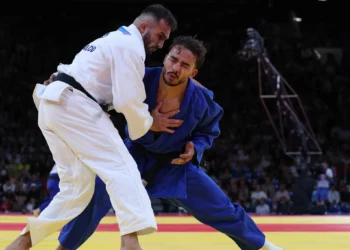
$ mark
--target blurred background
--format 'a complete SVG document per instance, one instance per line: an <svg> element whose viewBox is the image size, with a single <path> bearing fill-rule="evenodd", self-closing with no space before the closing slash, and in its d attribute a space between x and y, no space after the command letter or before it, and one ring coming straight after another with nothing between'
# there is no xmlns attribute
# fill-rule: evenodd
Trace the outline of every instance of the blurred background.
<svg viewBox="0 0 350 250"><path fill-rule="evenodd" d="M171 36L192 35L203 41L208 50L207 59L196 79L215 93L215 100L226 110L221 125L222 134L215 142L213 148L206 152L201 165L226 193L232 202L241 204L249 213L265 214L324 213L350 213L350 143L350 125L349 42L350 38L346 18L346 6L338 1L327 0L290 1L264 0L198 1L193 0L153 2L147 1L52 1L39 4L34 2L19 3L15 1L1 7L0 16L0 213L31 213L47 196L46 182L53 163L52 156L37 125L37 112L32 99L32 92L36 83L42 82L55 72L59 63L70 63L76 54L89 42L122 25L129 25L145 6L154 3L161 3L170 9L178 19L179 29ZM259 93L258 65L256 58L248 61L241 59L238 54L246 40L245 34L248 27L256 29L264 39L267 54L273 65L298 95L302 104L291 100L296 115L304 122L303 109L314 132L315 144L319 145L320 154L307 155L307 172L303 174L300 170L301 159L298 147L293 149L283 148L274 129L272 120L278 120L279 116L275 98L266 100L273 119L269 119ZM155 213L186 213L157 200L153 200ZM146 66L161 66L169 41L164 49L148 57ZM113 119L123 136L125 123L122 116ZM295 156L286 156L286 150L296 152ZM292 138L287 135L285 142L290 146ZM263 83L262 88L268 92L269 88ZM262 77L262 82L269 82L267 78Z"/></svg>

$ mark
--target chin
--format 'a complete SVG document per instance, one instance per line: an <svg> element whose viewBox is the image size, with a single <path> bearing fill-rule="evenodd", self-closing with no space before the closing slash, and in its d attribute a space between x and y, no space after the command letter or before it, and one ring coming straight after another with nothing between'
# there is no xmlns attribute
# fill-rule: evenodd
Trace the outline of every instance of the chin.
<svg viewBox="0 0 350 250"><path fill-rule="evenodd" d="M174 87L179 85L177 82L173 83L175 82L168 81L166 82L168 86L170 86Z"/></svg>
<svg viewBox="0 0 350 250"><path fill-rule="evenodd" d="M148 51L150 52L148 53L152 53L158 50L154 48L150 48Z"/></svg>

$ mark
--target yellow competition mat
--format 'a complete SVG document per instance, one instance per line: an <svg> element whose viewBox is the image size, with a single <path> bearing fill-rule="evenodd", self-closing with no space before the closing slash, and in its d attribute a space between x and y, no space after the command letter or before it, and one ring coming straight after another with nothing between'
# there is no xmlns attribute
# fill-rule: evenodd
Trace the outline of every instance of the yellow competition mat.
<svg viewBox="0 0 350 250"><path fill-rule="evenodd" d="M287 250L350 250L350 216L253 216L252 218L264 232L269 240L279 246L283 247ZM139 237L144 250L225 250L230 250L239 249L231 239L207 226L203 225L191 216L157 216L159 231L153 234ZM120 243L118 226L114 216L106 216L102 221L97 230L85 244L79 249L86 250L92 250L119 249ZM7 245L17 237L24 226L29 215L0 215L0 249L4 249ZM59 233L58 232L46 238L46 239L32 249L35 250L53 250L58 244L57 240Z"/></svg>

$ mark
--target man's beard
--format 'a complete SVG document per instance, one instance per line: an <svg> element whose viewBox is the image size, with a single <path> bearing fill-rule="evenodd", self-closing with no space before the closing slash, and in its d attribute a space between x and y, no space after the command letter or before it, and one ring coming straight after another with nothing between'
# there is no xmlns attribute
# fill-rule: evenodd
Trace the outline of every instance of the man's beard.
<svg viewBox="0 0 350 250"><path fill-rule="evenodd" d="M165 83L167 85L171 87L175 87L180 85L184 83L185 82L187 81L183 81L179 80L178 83L172 83L168 81L167 81L166 77L165 77L167 73L165 69L163 69L163 71L162 76Z"/></svg>
<svg viewBox="0 0 350 250"><path fill-rule="evenodd" d="M146 54L150 55L151 54L156 50L152 51L151 49L157 49L159 48L155 46L149 47L150 41L151 39L150 34L151 36L150 31L148 31L144 34L143 39L144 45L146 53Z"/></svg>

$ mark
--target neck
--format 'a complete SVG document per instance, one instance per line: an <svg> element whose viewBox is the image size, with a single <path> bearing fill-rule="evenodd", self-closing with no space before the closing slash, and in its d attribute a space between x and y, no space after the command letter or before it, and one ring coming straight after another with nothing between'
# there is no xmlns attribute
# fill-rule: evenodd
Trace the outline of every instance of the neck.
<svg viewBox="0 0 350 250"><path fill-rule="evenodd" d="M188 84L189 79L188 81L177 86L170 86L166 84L162 76L160 78L159 84L158 95L159 97L170 98L180 98L182 99L186 91Z"/></svg>

